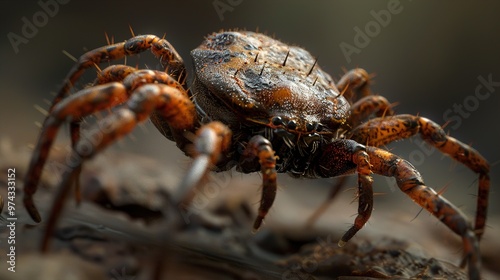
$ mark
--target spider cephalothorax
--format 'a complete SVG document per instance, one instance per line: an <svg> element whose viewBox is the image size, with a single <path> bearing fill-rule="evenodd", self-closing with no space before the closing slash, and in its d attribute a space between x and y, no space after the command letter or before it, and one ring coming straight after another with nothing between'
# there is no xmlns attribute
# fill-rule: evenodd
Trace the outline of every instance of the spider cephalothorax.
<svg viewBox="0 0 500 280"><path fill-rule="evenodd" d="M42 220L32 201L45 161L60 125L69 118L75 158L81 159L66 172L47 227L48 231L52 229L71 182L77 178L83 162L128 133L140 122L150 118L161 133L194 159L193 165L182 182L176 199L180 204L210 169L221 171L234 167L244 173L261 171L263 179L262 198L253 229L258 229L273 203L277 190L276 172L285 172L297 177L319 178L358 173L358 214L353 225L338 242L342 246L360 230L370 217L373 206L372 173L395 178L400 189L462 238L470 277L479 280L479 257L478 241L484 232L489 190L489 166L486 160L474 149L447 135L439 125L425 118L411 115L394 115L389 102L383 97L370 94L368 73L360 68L346 73L337 83L317 65L316 61L305 49L287 45L258 32L214 32L202 44L191 52L194 63L193 82L186 85L178 81L186 71L183 60L166 40L153 35L136 36L122 43L105 46L88 52L81 57L68 75L64 85L56 97L45 121L26 178L24 202L35 222ZM419 172L407 161L379 147L396 140L406 138L417 134L437 149L465 165L479 175L478 204L474 227L461 211L425 184ZM93 85L69 96L68 92L86 69L100 63L139 53L150 49L165 67L165 71L141 70L123 65L113 65L101 71ZM92 142L92 148L80 138L79 119L113 107L119 107L95 125L106 124L99 142Z"/></svg>
<svg viewBox="0 0 500 280"><path fill-rule="evenodd" d="M203 110L200 114L208 115L210 119L223 121L234 133L233 143L246 143L258 133L270 140L278 158L277 167L278 172L290 172L299 176L306 174L312 156L319 151L318 147L329 142L340 135L340 130L345 127L349 112L349 104L335 86L331 77L317 66L313 57L306 51L300 48L290 46L258 33L227 32L212 34L199 47L191 52L194 62L196 77L194 84L195 102ZM258 161L253 164L241 164L237 167L244 172L253 172L260 169ZM233 163L242 162L239 158L234 158ZM237 157L242 154L233 153Z"/></svg>

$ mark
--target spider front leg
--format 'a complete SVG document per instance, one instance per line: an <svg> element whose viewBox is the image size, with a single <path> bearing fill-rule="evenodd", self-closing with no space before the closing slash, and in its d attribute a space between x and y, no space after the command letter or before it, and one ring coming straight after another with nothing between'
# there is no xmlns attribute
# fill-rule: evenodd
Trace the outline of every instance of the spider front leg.
<svg viewBox="0 0 500 280"><path fill-rule="evenodd" d="M217 122L212 122L200 129L194 142L196 151L193 156L195 159L187 175L181 183L180 191L174 200L181 202L181 210L189 213L190 201L194 194L191 190L199 184L207 171L209 167L209 163L215 164L220 154L229 147L231 133L227 127ZM267 139L262 136L258 135L251 138L247 144L241 156L241 162L258 160L263 178L262 193L258 213L253 226L253 232L258 231L269 210L272 206L276 196L277 186L276 156L271 144ZM232 162L228 164L232 167Z"/></svg>
<svg viewBox="0 0 500 280"><path fill-rule="evenodd" d="M258 135L251 138L243 154L243 158L250 160L256 157L258 158L263 178L262 193L258 214L253 226L253 232L255 232L261 227L262 223L273 203L275 199L277 190L277 184L276 179L277 175L276 166L276 158L275 153L270 142L262 136Z"/></svg>
<svg viewBox="0 0 500 280"><path fill-rule="evenodd" d="M407 138L419 133L425 141L445 154L450 156L460 162L479 175L476 217L474 230L479 240L482 236L486 222L490 184L489 173L489 165L487 161L478 151L454 138L447 135L439 125L428 119L421 117L410 115L396 115L396 116L381 118L375 118L359 126L351 131L348 137L360 143L377 147L384 145L396 140Z"/></svg>
<svg viewBox="0 0 500 280"><path fill-rule="evenodd" d="M210 169L217 164L222 156L230 147L232 134L229 128L220 122L214 121L202 126L197 132L194 141L194 151L192 151L190 155L194 160L186 175L183 178L173 200L177 203L180 203L180 210L185 211L189 214L189 209L192 199L195 194L194 191L201 183Z"/></svg>
<svg viewBox="0 0 500 280"><path fill-rule="evenodd" d="M57 194L54 200L46 227L44 238L42 244L42 251L47 251L49 244L49 238L53 231L64 206L65 199L70 188L71 183L78 169L84 161L92 157L117 140L128 134L141 122L149 118L152 113L155 112L163 116L173 129L180 131L193 131L196 118L196 113L194 105L184 93L170 86L161 84L148 84L140 87L135 91L130 99L126 104L126 108L122 108L101 120L97 124L102 134L98 141L86 141L86 139L81 139L76 145L71 157L79 160L72 166L68 166L68 172L63 173L63 178Z"/></svg>
<svg viewBox="0 0 500 280"><path fill-rule="evenodd" d="M181 84L167 73L158 71L144 70L138 70L133 67L125 65L111 65L98 73L97 79L93 82L92 86L100 85L115 82L122 82L129 93L141 85L148 83L158 83L167 84L181 91L185 91ZM81 119L75 119L70 122L70 129L71 141L74 148L80 137L80 125Z"/></svg>
<svg viewBox="0 0 500 280"><path fill-rule="evenodd" d="M399 188L411 198L415 202L432 214L454 232L461 237L463 242L465 259L468 264L468 273L470 279L480 279L480 275L479 271L480 265L480 260L478 240L473 230L472 226L463 213L456 207L438 194L431 188L425 185L421 176L417 170L407 161L400 158L385 150L374 147L367 147L366 150L369 156L373 172L381 175L395 178Z"/></svg>
<svg viewBox="0 0 500 280"><path fill-rule="evenodd" d="M363 227L370 217L373 207L373 194L371 173L372 173L369 157L365 150L365 147L351 140L341 139L328 144L324 149L322 155L315 164L315 175L319 177L328 178L350 174L357 171L358 177L358 191L357 195L358 201L358 214L353 225L342 237L337 244L342 247L347 242Z"/></svg>
<svg viewBox="0 0 500 280"><path fill-rule="evenodd" d="M375 95L370 95L362 98L352 105L350 111L350 116L347 123L352 127L356 127L373 115L378 117L385 116L390 116L394 114L391 104L384 97ZM347 177L340 177L337 182L332 188L327 198L320 207L318 207L314 213L308 218L306 226L309 227L326 211L328 207L347 181ZM361 75L354 75L359 78L364 77ZM366 86L366 83L361 83L362 86ZM351 74L352 76L355 72Z"/></svg>
<svg viewBox="0 0 500 280"><path fill-rule="evenodd" d="M166 40L153 35L139 35L122 42L94 49L82 55L77 62L68 73L63 86L55 97L49 110L50 113L59 102L67 96L70 90L86 69L98 65L99 63L118 59L143 52L149 49L159 59L167 74L177 79L185 72L185 67L182 59L170 43ZM120 81L136 70L132 67L123 65L114 65L107 68L99 74L98 78L94 83L94 85L106 83L112 81ZM79 127L78 120L74 120L70 125L73 146L78 141L79 135Z"/></svg>
<svg viewBox="0 0 500 280"><path fill-rule="evenodd" d="M102 62L107 62L143 52L149 49L160 61L162 66L166 68L166 72L175 78L178 78L186 70L182 59L170 43L166 40L153 35L139 35L122 42L94 49L82 55L77 62L69 72L64 81L64 85L57 94L53 101L51 109L64 98L68 95L70 89L80 77L86 69L97 65Z"/></svg>
<svg viewBox="0 0 500 280"><path fill-rule="evenodd" d="M133 67L125 65L112 65L100 72L98 72L98 78L94 82L92 86L99 85L112 82L120 82L124 80L127 76L138 70ZM74 149L76 144L80 138L80 131L81 123L82 119L75 119L70 122L70 132L72 148ZM80 179L81 167L76 170L75 179L75 199L77 204L81 203ZM135 88L132 84L129 88Z"/></svg>
<svg viewBox="0 0 500 280"><path fill-rule="evenodd" d="M59 106L55 107L45 121L31 160L26 177L24 189L24 195L23 202L29 214L35 222L41 222L41 218L39 213L33 202L33 196L37 189L37 186L40 178L52 144L56 137L60 126L67 118L79 119L92 113L103 109L112 107L123 102L127 99L126 91L123 85L118 83L104 85L90 88L82 91L78 94L72 96L59 104ZM94 103L94 106L82 106L89 100L96 99L100 100L99 104Z"/></svg>
<svg viewBox="0 0 500 280"><path fill-rule="evenodd" d="M478 242L471 225L460 210L423 183L423 179L419 173L409 162L398 157L385 150L374 147L366 147L352 140L343 139L332 142L325 147L324 151L315 164L315 174L320 177L332 177L351 173L356 170L358 174L358 214L353 225L343 236L339 242L339 246L342 246L359 231L370 217L373 206L373 196L371 172L395 178L400 189L408 195L417 203L436 217L453 231L462 237L465 257L469 267L469 278L474 279L480 279L479 272L480 263Z"/></svg>
<svg viewBox="0 0 500 280"><path fill-rule="evenodd" d="M261 226L263 221L273 204L276 197L276 192L278 188L276 181L276 157L270 141L260 135L256 135L251 138L246 145L240 158L240 162L238 164L238 169L249 163L254 166L260 166L260 170L262 175L262 194L258 211L257 216L253 225L253 233L257 232Z"/></svg>
<svg viewBox="0 0 500 280"><path fill-rule="evenodd" d="M28 212L35 222L40 222L41 218L35 206L32 198L37 189L37 186L51 147L61 124L68 119L73 120L79 120L84 117L105 109L111 108L124 102L128 99L134 89L145 83L152 83L156 82L166 84L175 89L182 92L181 94L187 99L187 95L180 85L172 78L167 73L163 72L148 70L141 70L135 72L127 77L122 83L114 82L102 85L86 88L58 103L51 111L49 115L45 120L27 172L24 189L24 203ZM72 122L72 141L78 141L79 137L79 124ZM75 135L76 128L78 128L78 135Z"/></svg>
<svg viewBox="0 0 500 280"><path fill-rule="evenodd" d="M364 69L356 68L344 74L337 84L337 86L342 95L350 102L354 102L350 108L350 115L347 121L348 125L352 127L356 127L368 119L372 116L379 117L393 115L392 104L390 104L386 98L378 95L373 95L369 87L370 85L370 76ZM341 177L331 189L326 201L319 207L316 210L308 219L306 226L309 227L326 211L328 207L347 181L347 177ZM362 98L358 98L356 93L361 93Z"/></svg>

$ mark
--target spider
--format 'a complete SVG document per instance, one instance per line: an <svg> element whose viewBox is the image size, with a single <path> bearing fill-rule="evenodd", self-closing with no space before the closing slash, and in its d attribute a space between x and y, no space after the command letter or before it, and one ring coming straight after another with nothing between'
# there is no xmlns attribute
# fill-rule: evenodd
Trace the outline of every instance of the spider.
<svg viewBox="0 0 500 280"><path fill-rule="evenodd" d="M356 173L358 179L357 194L359 205L354 223L337 243L342 246L354 236L370 218L373 206L372 173L395 178L400 189L462 238L465 256L462 265L468 264L468 272L471 279L479 279L480 258L478 244L485 227L489 189L489 164L475 149L447 135L439 125L424 117L405 114L396 115L385 97L372 94L369 88L370 77L365 70L359 68L346 72L337 83L319 67L311 54L302 48L288 45L260 33L244 31L222 31L207 36L200 46L191 51L194 67L193 78L188 88L184 82L186 70L183 60L167 40L153 35L134 36L126 41L101 47L83 54L68 74L62 87L56 96L45 120L27 172L24 194L24 203L33 220L40 223L41 218L33 202L33 197L51 147L61 124L69 120L74 157L79 159L65 173L49 219L49 225L54 223L70 185L75 182L78 187L78 178L83 162L132 131L137 124L149 118L160 132L194 161L180 185L177 202L185 201L210 170L225 171L234 168L242 173L262 172L262 197L253 229L258 230L275 199L277 188L277 173L287 173L295 177L310 178L327 178ZM410 137L417 134L437 149L465 165L479 176L476 220L474 226L461 211L426 184L417 170L411 163L380 147L394 141ZM143 52L149 49L160 62L165 71L143 70L124 65L112 65L99 72L97 78L92 85L69 95L70 90L86 69L111 61ZM115 109L96 124L103 134L97 142L80 137L80 122L82 118L110 108Z"/></svg>

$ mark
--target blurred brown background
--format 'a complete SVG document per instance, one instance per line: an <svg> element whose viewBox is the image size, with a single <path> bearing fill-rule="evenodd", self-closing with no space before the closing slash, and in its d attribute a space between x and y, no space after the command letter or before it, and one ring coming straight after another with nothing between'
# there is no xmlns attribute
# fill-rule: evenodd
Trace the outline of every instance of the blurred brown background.
<svg viewBox="0 0 500 280"><path fill-rule="evenodd" d="M33 123L43 121L43 116L33 108L35 104L48 108L43 100L52 98L50 91L56 91L73 62L61 52L64 50L77 57L85 51L106 44L105 32L119 42L130 37L129 25L139 34L150 33L166 37L189 64L189 51L197 46L206 34L222 29L241 28L266 32L286 42L302 46L318 57L320 66L337 79L343 72L343 68L361 67L376 75L373 91L399 104L396 108L397 112L423 115L441 124L447 123L444 114L458 105L466 106L462 116L452 112L462 123L452 122L447 130L455 137L475 147L493 164L491 172L492 186L490 215L499 215L498 193L500 150L499 114L500 104L500 85L494 86L491 94L483 101L474 97L480 76L500 83L500 18L498 14L500 2L494 1L469 2L443 1L436 3L422 3L415 1L401 1L391 10L397 10L383 26L376 21L376 16L389 10L387 1L270 1L230 0L202 1L185 0L181 1L79 1L70 1L66 4L58 4L57 12L52 5L53 16L47 14L38 2L0 1L0 105L0 137L9 137L21 148L34 143L39 129ZM430 185L438 189L448 186L445 195L470 215L474 212L475 174L435 152L426 151L417 141L404 141L391 146L394 152L413 161ZM125 140L117 149L124 149L153 157L165 163L180 162L179 169L183 170L186 162L174 144L163 139L149 123L145 130L137 129L133 134L137 141ZM411 217L417 214L418 209L383 178L377 178L376 191L388 194L377 198L376 209L386 207L398 211L409 211ZM347 59L340 47L343 42L356 47L355 37L358 29L366 30L372 35L368 43ZM23 18L40 23L36 32L16 49L11 43L12 33L23 37ZM137 58L128 58L128 64L156 66L149 53ZM332 180L324 180L321 187L304 189L289 187L297 191L324 194ZM399 207L386 203L392 199L402 201ZM282 185L293 184L294 180L284 179ZM54 1L42 0L41 3L59 3ZM500 225L490 224L495 229Z"/></svg>

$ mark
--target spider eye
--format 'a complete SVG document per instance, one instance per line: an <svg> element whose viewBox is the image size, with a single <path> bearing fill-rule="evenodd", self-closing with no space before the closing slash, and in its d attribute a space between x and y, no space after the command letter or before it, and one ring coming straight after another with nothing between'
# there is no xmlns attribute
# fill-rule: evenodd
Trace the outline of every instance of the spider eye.
<svg viewBox="0 0 500 280"><path fill-rule="evenodd" d="M306 130L309 131L313 131L317 125L318 124L308 123L306 125Z"/></svg>
<svg viewBox="0 0 500 280"><path fill-rule="evenodd" d="M273 117L271 121L272 121L273 125L277 125L276 126L284 124L283 123L283 119L281 117L277 116L275 117Z"/></svg>
<svg viewBox="0 0 500 280"><path fill-rule="evenodd" d="M297 122L294 120L290 120L287 125L287 128L291 130L295 130L297 127Z"/></svg>

